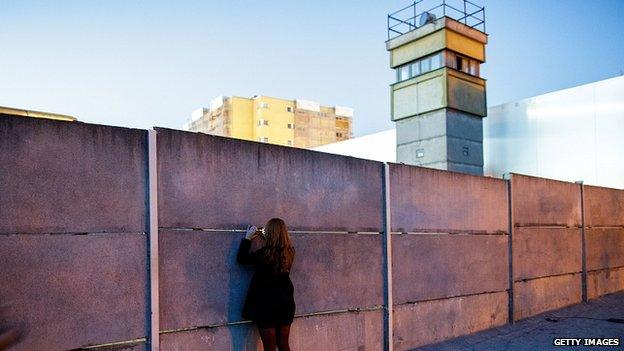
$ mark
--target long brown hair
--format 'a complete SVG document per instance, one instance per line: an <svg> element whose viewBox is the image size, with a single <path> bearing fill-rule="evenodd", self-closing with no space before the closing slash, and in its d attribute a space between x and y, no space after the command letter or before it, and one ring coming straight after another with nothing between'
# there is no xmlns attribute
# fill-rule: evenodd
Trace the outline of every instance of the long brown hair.
<svg viewBox="0 0 624 351"><path fill-rule="evenodd" d="M294 258L295 253L285 222L279 218L271 218L266 224L264 228L264 242L265 252L264 256L268 264L274 267L275 270L280 273L286 273L290 271Z"/></svg>

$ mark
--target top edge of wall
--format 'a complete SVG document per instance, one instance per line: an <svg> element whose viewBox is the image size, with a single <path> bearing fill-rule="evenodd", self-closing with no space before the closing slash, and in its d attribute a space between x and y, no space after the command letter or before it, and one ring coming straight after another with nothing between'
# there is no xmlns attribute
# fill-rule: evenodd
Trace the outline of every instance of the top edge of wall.
<svg viewBox="0 0 624 351"><path fill-rule="evenodd" d="M399 168L403 167L408 168L419 169L424 172L439 173L449 174L455 176L471 178L479 179L483 179L504 182L508 181L502 178L489 176L472 174L455 171L449 170L445 170L428 167L401 163L391 162L386 163L391 167Z"/></svg>
<svg viewBox="0 0 624 351"><path fill-rule="evenodd" d="M308 153L312 155L321 155L324 157L353 160L357 162L364 162L373 163L381 165L383 162L367 159L350 156L334 154L316 150L280 145L230 137L214 135L200 132L187 131L167 128L155 127L154 128L157 132L168 133L176 133L192 135L220 140L227 142L237 142L246 143L250 145L260 145L260 146L268 149L285 150L292 150L296 152Z"/></svg>

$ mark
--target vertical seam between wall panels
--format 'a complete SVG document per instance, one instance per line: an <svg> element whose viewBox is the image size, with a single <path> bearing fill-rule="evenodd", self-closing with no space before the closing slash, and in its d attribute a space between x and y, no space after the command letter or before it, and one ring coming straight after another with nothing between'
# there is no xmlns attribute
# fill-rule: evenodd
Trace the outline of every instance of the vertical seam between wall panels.
<svg viewBox="0 0 624 351"><path fill-rule="evenodd" d="M508 304L508 320L509 324L514 324L514 288L513 265L513 237L514 223L513 214L512 179L513 175L507 180L508 212L508 229L509 233L508 240L508 269L509 281Z"/></svg>
<svg viewBox="0 0 624 351"><path fill-rule="evenodd" d="M580 193L581 215L581 247L582 269L581 280L582 294L582 298L583 302L588 302L587 293L587 275L586 252L586 244L585 221L585 213L584 190L584 185L582 181L580 183Z"/></svg>
<svg viewBox="0 0 624 351"><path fill-rule="evenodd" d="M158 226L157 169L157 132L154 130L148 130L148 151L149 197L149 265L150 297L150 332L149 337L150 351L159 351L159 295L158 246Z"/></svg>
<svg viewBox="0 0 624 351"><path fill-rule="evenodd" d="M393 349L393 319L392 268L391 223L390 200L390 194L389 165L386 163L383 164L383 212L384 240L383 240L385 252L384 252L386 267L384 276L386 289L385 294L386 305L384 318L385 322L385 350L392 351Z"/></svg>

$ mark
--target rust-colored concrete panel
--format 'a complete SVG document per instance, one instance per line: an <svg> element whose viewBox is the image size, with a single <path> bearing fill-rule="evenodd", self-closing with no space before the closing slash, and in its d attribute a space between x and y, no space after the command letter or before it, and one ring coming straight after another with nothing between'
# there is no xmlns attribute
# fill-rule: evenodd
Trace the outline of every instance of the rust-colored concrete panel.
<svg viewBox="0 0 624 351"><path fill-rule="evenodd" d="M581 223L581 209L580 186L577 184L542 178L513 174L511 180L512 184L513 212L514 224L523 226L538 225L563 225L572 227L575 226L580 227Z"/></svg>
<svg viewBox="0 0 624 351"><path fill-rule="evenodd" d="M508 276L508 235L432 235L394 234L392 238L393 276L393 298L395 304L445 297L496 291L504 291L509 287Z"/></svg>
<svg viewBox="0 0 624 351"><path fill-rule="evenodd" d="M590 299L597 298L603 295L624 290L624 267L620 268L608 269L592 272L588 272L587 278L588 280L587 284L588 298Z"/></svg>
<svg viewBox="0 0 624 351"><path fill-rule="evenodd" d="M243 233L160 230L160 288L161 330L167 330L242 321L241 312L251 275L253 269L237 264L235 258ZM295 261L291 274L295 291L296 310L297 314L341 309L369 307L383 304L382 237L376 234L309 234L293 233L292 237L296 251Z"/></svg>
<svg viewBox="0 0 624 351"><path fill-rule="evenodd" d="M144 337L147 331L147 259L146 236L142 234L107 234L100 235L0 235L0 256L2 260L0 267L0 324L10 322L24 325L25 337L13 350L59 350L77 348L83 346L129 340Z"/></svg>
<svg viewBox="0 0 624 351"><path fill-rule="evenodd" d="M0 233L34 233L81 232L144 232L146 228L146 131L80 123L18 117L0 117L0 208Z"/></svg>
<svg viewBox="0 0 624 351"><path fill-rule="evenodd" d="M395 305L394 310L394 349L398 351L409 350L425 345L439 342L456 337L503 325L508 321L508 292L498 292L500 293L484 294L455 298L420 302L415 304Z"/></svg>
<svg viewBox="0 0 624 351"><path fill-rule="evenodd" d="M584 186L585 210L585 222L586 226L620 226L624 225L624 190L592 186Z"/></svg>
<svg viewBox="0 0 624 351"><path fill-rule="evenodd" d="M294 243L297 251L296 261L291 274L295 290L295 297L297 305L297 313L304 313L349 308L363 308L383 305L383 274L382 235L372 234L293 234Z"/></svg>
<svg viewBox="0 0 624 351"><path fill-rule="evenodd" d="M241 229L250 222L256 225L262 225L272 217L282 217L291 229L306 230L382 231L382 163L299 149L180 131L158 129L159 206L160 226L167 227L230 229Z"/></svg>
<svg viewBox="0 0 624 351"><path fill-rule="evenodd" d="M390 191L392 230L404 232L430 231L491 232L508 232L507 191L506 184L503 180L405 165L390 164Z"/></svg>
<svg viewBox="0 0 624 351"><path fill-rule="evenodd" d="M514 283L514 320L520 320L540 313L545 312L581 302L581 273L557 276Z"/></svg>
<svg viewBox="0 0 624 351"><path fill-rule="evenodd" d="M624 229L606 228L593 228L589 229L585 229L586 241L586 250L587 269L592 270L617 267L624 267Z"/></svg>
<svg viewBox="0 0 624 351"><path fill-rule="evenodd" d="M383 312L379 311L351 312L295 318L290 331L290 346L292 350L383 350ZM243 324L239 325L231 325L181 332L161 334L161 349L165 351L202 351L207 350L258 351L262 350L261 342L255 324Z"/></svg>
<svg viewBox="0 0 624 351"><path fill-rule="evenodd" d="M582 272L581 228L552 228L516 227L513 233L513 270L514 280L518 280L570 273Z"/></svg>

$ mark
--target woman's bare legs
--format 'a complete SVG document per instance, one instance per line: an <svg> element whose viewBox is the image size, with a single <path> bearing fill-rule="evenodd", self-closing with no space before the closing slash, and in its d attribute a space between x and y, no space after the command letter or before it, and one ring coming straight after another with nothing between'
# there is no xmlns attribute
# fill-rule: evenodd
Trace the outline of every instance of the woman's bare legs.
<svg viewBox="0 0 624 351"><path fill-rule="evenodd" d="M286 325L284 326L279 326L277 329L277 346L279 351L290 351L289 342L289 333L290 325Z"/></svg>
<svg viewBox="0 0 624 351"><path fill-rule="evenodd" d="M264 351L275 351L277 346L276 337L276 328L271 327L267 328L260 328L261 327L258 328L263 345L264 349Z"/></svg>

